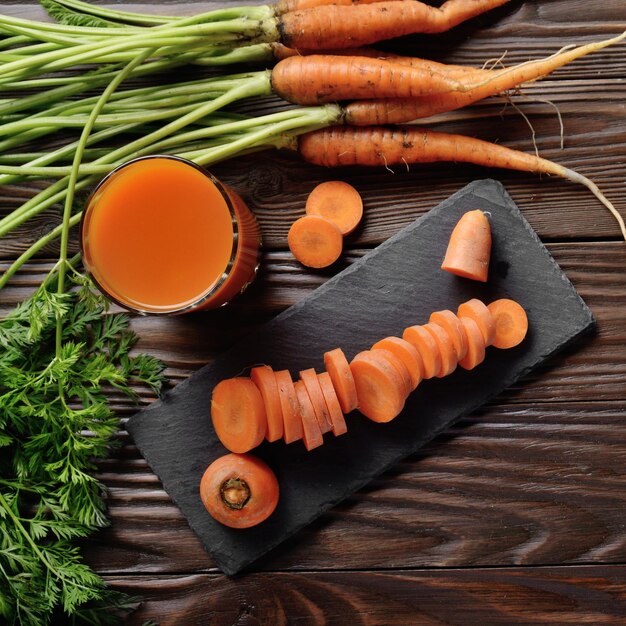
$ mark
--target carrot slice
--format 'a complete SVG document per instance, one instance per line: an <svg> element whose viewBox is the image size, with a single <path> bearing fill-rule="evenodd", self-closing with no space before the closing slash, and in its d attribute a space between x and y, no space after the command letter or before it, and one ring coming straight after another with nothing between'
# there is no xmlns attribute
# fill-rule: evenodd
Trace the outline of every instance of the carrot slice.
<svg viewBox="0 0 626 626"><path fill-rule="evenodd" d="M372 346L372 350L381 349L387 350L392 353L402 361L406 367L411 378L411 390L414 390L419 384L423 377L423 363L420 354L416 348L406 340L396 337L390 336L379 341Z"/></svg>
<svg viewBox="0 0 626 626"><path fill-rule="evenodd" d="M400 374L389 362L381 358L373 357L368 350L358 354L349 365L351 369L357 391L359 411L373 421L382 423L391 421L402 411L406 398L404 383Z"/></svg>
<svg viewBox="0 0 626 626"><path fill-rule="evenodd" d="M326 369L330 376L342 410L344 414L348 414L353 410L357 408L357 394L355 385L349 364L343 352L340 347L324 353L324 361Z"/></svg>
<svg viewBox="0 0 626 626"><path fill-rule="evenodd" d="M277 384L275 374L271 367L263 365L252 369L250 373L251 380L255 383L261 393L266 411L267 421L267 426L266 439L270 442L276 441L282 437L284 428L281 403Z"/></svg>
<svg viewBox="0 0 626 626"><path fill-rule="evenodd" d="M403 338L417 349L422 359L423 365L423 379L429 379L437 375L441 369L441 354L435 339L432 334L421 326L417 325L405 329L403 333Z"/></svg>
<svg viewBox="0 0 626 626"><path fill-rule="evenodd" d="M323 372L318 375L318 379L327 407L331 421L333 435L338 436L347 432L347 427L332 381L328 372Z"/></svg>
<svg viewBox="0 0 626 626"><path fill-rule="evenodd" d="M305 266L313 268L324 268L335 262L341 254L343 246L343 237L338 227L332 222L320 216L306 215L293 222L288 234L288 245L295 258Z"/></svg>
<svg viewBox="0 0 626 626"><path fill-rule="evenodd" d="M279 484L274 473L265 462L251 455L239 454L227 454L213 461L205 471L200 482L200 497L205 507L212 517L222 524L234 528L249 528L262 522L270 516L276 508L279 497Z"/></svg>
<svg viewBox="0 0 626 626"><path fill-rule="evenodd" d="M378 348L369 350L371 356L385 360L393 366L400 375L404 386L405 396L408 396L412 390L412 380L407 367L395 354L385 349Z"/></svg>
<svg viewBox="0 0 626 626"><path fill-rule="evenodd" d="M429 323L436 324L444 329L450 336L454 344L457 361L461 359L465 356L467 349L467 343L464 330L458 317L450 310L434 311L430 316Z"/></svg>
<svg viewBox="0 0 626 626"><path fill-rule="evenodd" d="M485 357L485 343L483 335L474 319L467 317L462 317L460 320L466 336L468 348L466 354L463 359L459 360L459 365L466 370L470 370L482 363Z"/></svg>
<svg viewBox="0 0 626 626"><path fill-rule="evenodd" d="M476 322L482 333L485 341L486 346L492 345L495 335L495 326L492 314L484 303L477 299L472 299L458 306L457 313L458 318L466 317L470 317Z"/></svg>
<svg viewBox="0 0 626 626"><path fill-rule="evenodd" d="M441 269L459 276L482 282L487 282L492 240L489 220L482 210L477 209L465 213L460 219L454 228L451 234Z"/></svg>
<svg viewBox="0 0 626 626"><path fill-rule="evenodd" d="M303 439L305 447L309 451L323 444L323 435L315 414L314 409L304 383L300 380L294 384L295 392L299 403L300 415L303 432Z"/></svg>
<svg viewBox="0 0 626 626"><path fill-rule="evenodd" d="M456 368L457 364L457 360L453 342L451 337L442 327L432 323L428 323L423 326L434 338L441 355L441 364L439 372L435 375L440 378L451 374Z"/></svg>
<svg viewBox="0 0 626 626"><path fill-rule="evenodd" d="M283 422L284 441L288 444L303 438L302 422L300 416L299 405L290 372L286 370L283 370L275 373L282 410Z"/></svg>
<svg viewBox="0 0 626 626"><path fill-rule="evenodd" d="M232 452L241 453L247 452L260 444L265 436L267 427L267 420L262 395L254 383L249 378L238 377L223 380L214 387L211 402L211 416L213 425L217 435L224 446Z"/></svg>
<svg viewBox="0 0 626 626"><path fill-rule="evenodd" d="M528 328L528 321L526 313L522 307L516 301L509 299L499 299L489 304L488 309L494 319L495 327L495 335L492 345L497 348L506 349L517 346L525 338Z"/></svg>
<svg viewBox="0 0 626 626"><path fill-rule="evenodd" d="M357 190L349 184L342 181L333 180L321 183L314 188L307 198L305 211L307 215L315 215L323 217L335 224L344 236L354 231L363 216L363 205L361 197Z"/></svg>
<svg viewBox="0 0 626 626"><path fill-rule="evenodd" d="M326 433L332 430L332 426L330 417L318 379L315 369L311 368L300 372L300 378L304 385L312 403L316 418L317 419L322 433Z"/></svg>

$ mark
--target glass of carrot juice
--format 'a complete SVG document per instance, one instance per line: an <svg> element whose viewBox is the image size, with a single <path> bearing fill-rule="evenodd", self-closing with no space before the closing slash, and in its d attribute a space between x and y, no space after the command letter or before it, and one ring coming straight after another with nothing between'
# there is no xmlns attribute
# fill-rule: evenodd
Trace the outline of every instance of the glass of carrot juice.
<svg viewBox="0 0 626 626"><path fill-rule="evenodd" d="M252 281L258 267L261 241L259 226L253 214L237 194L202 168L187 160L169 156L150 156L136 159L121 165L100 182L88 201L81 224L81 239L84 265L99 289L113 301L125 308L139 314L171 315L218 307L228 303Z"/></svg>

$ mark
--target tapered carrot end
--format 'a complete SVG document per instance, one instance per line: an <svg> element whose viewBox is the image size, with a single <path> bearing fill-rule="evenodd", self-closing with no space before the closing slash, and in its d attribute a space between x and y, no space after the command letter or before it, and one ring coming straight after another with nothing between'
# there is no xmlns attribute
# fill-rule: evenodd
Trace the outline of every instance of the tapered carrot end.
<svg viewBox="0 0 626 626"><path fill-rule="evenodd" d="M488 272L491 250L491 231L489 221L485 213L480 210L473 210L464 214L459 221L452 232L441 269L459 276L486 283L488 276Z"/></svg>

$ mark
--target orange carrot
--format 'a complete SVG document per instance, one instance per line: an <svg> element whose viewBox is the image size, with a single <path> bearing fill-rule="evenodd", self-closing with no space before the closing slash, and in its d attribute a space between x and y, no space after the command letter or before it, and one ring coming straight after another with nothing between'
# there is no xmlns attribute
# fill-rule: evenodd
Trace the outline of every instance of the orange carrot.
<svg viewBox="0 0 626 626"><path fill-rule="evenodd" d="M283 419L279 393L274 372L271 367L264 365L253 368L250 373L251 380L256 384L262 396L266 412L267 420L267 428L266 437L267 441L272 442L277 440L283 437Z"/></svg>
<svg viewBox="0 0 626 626"><path fill-rule="evenodd" d="M401 378L404 389L405 398L412 392L412 380L407 367L402 360L397 357L393 352L380 348L376 349L372 349L368 351L370 356L375 359L382 359L388 363L397 371Z"/></svg>
<svg viewBox="0 0 626 626"><path fill-rule="evenodd" d="M320 427L322 434L329 432L332 428L332 424L326 403L318 379L315 369L311 368L300 372L300 380L302 381L312 403L315 415Z"/></svg>
<svg viewBox="0 0 626 626"><path fill-rule="evenodd" d="M300 218L293 223L288 234L288 245L295 258L305 266L313 268L323 268L329 266L337 260L342 252L343 244L342 234L335 224L319 216L307 215Z"/></svg>
<svg viewBox="0 0 626 626"><path fill-rule="evenodd" d="M392 62L443 74L451 78L462 78L466 80L471 77L472 84L481 82L495 74L492 70L487 70L452 64L446 64L422 58L402 56L389 52L366 47L348 48L322 51L324 55L374 58L392 61ZM321 51L289 48L279 43L272 43L274 59L279 60L294 56L304 56L319 55Z"/></svg>
<svg viewBox="0 0 626 626"><path fill-rule="evenodd" d="M255 526L267 519L276 508L279 498L279 485L274 473L265 462L253 456L244 454L227 454L213 461L205 471L200 482L200 497L206 509L216 521L229 527L241 529Z"/></svg>
<svg viewBox="0 0 626 626"><path fill-rule="evenodd" d="M359 46L414 33L440 33L484 12L505 4L509 0L448 0L440 7L433 7L418 1L402 2L393 1L379 2L369 5L343 6L323 6L288 13L282 16L281 23L282 40L285 45L296 48L311 49L327 49Z"/></svg>
<svg viewBox="0 0 626 626"><path fill-rule="evenodd" d="M360 4L367 4L382 1L380 0L280 0L273 5L276 15L282 15L293 12L311 9L318 7L327 5L340 6L348 6Z"/></svg>
<svg viewBox="0 0 626 626"><path fill-rule="evenodd" d="M309 451L323 444L323 434L316 417L312 403L304 385L303 381L297 381L294 386L299 406L299 414L301 419L303 434L303 441L307 451Z"/></svg>
<svg viewBox="0 0 626 626"><path fill-rule="evenodd" d="M343 413L347 414L357 408L357 395L355 385L349 364L343 352L340 347L324 353L324 361L325 367L332 381L333 386L335 390Z"/></svg>
<svg viewBox="0 0 626 626"><path fill-rule="evenodd" d="M459 79L421 67L413 67L387 59L325 55L311 55L290 57L279 61L273 69L271 76L272 88L275 93L289 102L305 105L313 105L344 100L399 97L408 98L465 89ZM408 4L408 2L396 2L396 4Z"/></svg>
<svg viewBox="0 0 626 626"><path fill-rule="evenodd" d="M484 166L555 175L587 187L609 210L618 221L623 236L626 241L626 224L617 210L592 181L574 171L542 158L470 137L432 131L413 126L392 128L376 127L364 127L354 128L336 126L307 133L299 137L298 150L305 160L324 166L353 165L390 166L396 164L422 163L443 161L471 163Z"/></svg>
<svg viewBox="0 0 626 626"><path fill-rule="evenodd" d="M506 349L517 346L525 338L528 328L528 321L526 313L522 307L516 301L509 299L500 299L490 303L487 307L494 320L495 328L495 335L492 345L497 348Z"/></svg>
<svg viewBox="0 0 626 626"><path fill-rule="evenodd" d="M290 372L286 370L283 370L275 373L276 380L278 388L282 411L284 432L284 441L288 444L303 438L302 422L300 416L299 405Z"/></svg>
<svg viewBox="0 0 626 626"><path fill-rule="evenodd" d="M368 350L357 355L351 363L350 367L357 391L358 403L358 409L363 415L376 422L388 422L395 418L403 409L406 398L404 384L401 376L395 368L384 359L373 357Z"/></svg>
<svg viewBox="0 0 626 626"><path fill-rule="evenodd" d="M354 125L389 124L399 124L462 108L485 98L508 92L530 82L535 81L548 75L557 69L579 58L619 42L625 38L626 32L616 37L560 51L550 56L497 70L483 70L473 69L473 73L462 74L445 73L451 77L458 77L464 84L465 89L424 96L413 99L392 98L388 99L369 99L363 102L355 102L345 106L345 122ZM440 68L437 72L446 72ZM399 58L395 62L402 62Z"/></svg>
<svg viewBox="0 0 626 626"><path fill-rule="evenodd" d="M449 335L453 342L457 361L461 359L465 356L467 349L467 343L465 333L460 320L452 311L446 310L433 312L430 316L429 323L435 324L443 328Z"/></svg>
<svg viewBox="0 0 626 626"><path fill-rule="evenodd" d="M465 335L468 348L465 356L459 360L459 365L466 370L471 370L483 361L485 357L485 341L482 333L475 320L469 317L461 317L460 321Z"/></svg>
<svg viewBox="0 0 626 626"><path fill-rule="evenodd" d="M323 372L318 375L318 379L331 421L333 434L337 436L347 433L347 427L341 407L334 387L332 381L328 372Z"/></svg>
<svg viewBox="0 0 626 626"><path fill-rule="evenodd" d="M487 282L492 240L489 220L483 211L476 209L465 213L456 224L451 234L441 269L459 276L482 282Z"/></svg>
<svg viewBox="0 0 626 626"><path fill-rule="evenodd" d="M333 180L321 183L314 188L307 198L305 212L309 215L316 215L333 222L344 236L354 231L363 216L363 205L361 197L357 190L349 184L342 181Z"/></svg>
<svg viewBox="0 0 626 626"><path fill-rule="evenodd" d="M459 305L457 312L457 316L461 319L465 317L469 317L475 321L481 331L486 346L492 345L495 335L495 327L494 320L487 306L481 301L477 299L472 299Z"/></svg>
<svg viewBox="0 0 626 626"><path fill-rule="evenodd" d="M429 379L437 375L441 371L442 363L442 357L434 336L421 326L415 325L404 330L402 338L415 347L421 357L423 365L423 379Z"/></svg>
<svg viewBox="0 0 626 626"><path fill-rule="evenodd" d="M259 445L265 436L267 427L267 419L262 396L256 385L248 378L238 377L223 380L214 387L211 402L211 416L214 429L222 444L231 452L244 453Z"/></svg>
<svg viewBox="0 0 626 626"><path fill-rule="evenodd" d="M450 374L456 369L457 363L456 353L454 347L454 343L451 336L440 326L431 323L427 323L422 327L432 335L436 342L441 356L441 366L439 372L435 375L440 378L444 377Z"/></svg>
<svg viewBox="0 0 626 626"><path fill-rule="evenodd" d="M394 354L403 362L406 367L411 379L411 390L414 390L419 384L423 377L423 363L420 354L415 347L406 340L397 337L389 336L377 342L372 346L372 350L382 349L390 352Z"/></svg>

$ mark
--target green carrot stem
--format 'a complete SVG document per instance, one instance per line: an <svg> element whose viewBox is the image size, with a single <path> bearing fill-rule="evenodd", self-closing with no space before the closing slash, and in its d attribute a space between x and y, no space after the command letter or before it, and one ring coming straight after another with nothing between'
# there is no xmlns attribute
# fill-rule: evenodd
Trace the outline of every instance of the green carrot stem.
<svg viewBox="0 0 626 626"><path fill-rule="evenodd" d="M57 4L82 13L115 21L119 21L125 23L141 25L151 25L166 24L179 18L175 16L153 15L145 15L124 11L111 9L104 7L94 5L78 0L54 0Z"/></svg>
<svg viewBox="0 0 626 626"><path fill-rule="evenodd" d="M55 240L62 234L65 225L62 223L57 226L31 246L14 261L5 271L0 278L0 289L3 288L17 271L36 254ZM68 223L69 229L80 223L82 213L78 213L70 217Z"/></svg>
<svg viewBox="0 0 626 626"><path fill-rule="evenodd" d="M57 294L63 294L65 290L65 276L67 269L67 258L69 235L72 218L72 210L79 173L79 168L89 136L93 129L97 118L110 96L117 88L132 72L133 68L139 65L153 53L153 49L147 49L141 53L111 81L102 94L99 100L95 105L81 135L75 154L69 178L65 200L62 225L57 290ZM63 318L60 314L57 318L56 333L56 357L60 359L62 347Z"/></svg>
<svg viewBox="0 0 626 626"><path fill-rule="evenodd" d="M42 153L31 160L25 162L14 175L9 175L9 172L5 171L4 175L0 176L0 185L4 185L13 183L27 176L32 175L26 173L28 168L48 165L69 156L73 157L75 151L78 146L78 140L59 148L53 151ZM100 141L106 140L118 135L126 133L140 126L140 123L134 123L105 129L91 134L88 139L87 145L95 144ZM98 155L94 158L100 158L108 154L110 150L98 151ZM5 161L4 165L11 165L11 163ZM68 175L68 171L63 175ZM13 156L19 156L19 153Z"/></svg>
<svg viewBox="0 0 626 626"><path fill-rule="evenodd" d="M101 159L95 160L94 165L116 163L136 155L140 150L149 148L155 143L177 132L219 109L240 99L249 97L267 95L271 94L270 76L269 72L259 72L253 78L234 88L212 101L198 107L193 111L170 123L111 152ZM67 182L67 177L58 181L14 211L0 220L0 237L55 203L65 197L63 189ZM92 182L96 177L89 177L77 182L76 187L81 188Z"/></svg>
<svg viewBox="0 0 626 626"><path fill-rule="evenodd" d="M105 46L101 41L75 46L68 50L58 50L5 64L1 69L0 76L9 77L19 72L35 68L45 72L63 69L80 63L106 61L107 55L117 52L149 47L156 48L171 44L173 38L179 41L181 46L198 43L197 38L203 40L205 44L228 41L233 42L250 40L254 43L276 41L278 37L276 22L270 20L263 22L256 20L236 19L230 21L174 27L170 26L158 33L153 29L145 29L151 32L142 32L117 38L111 43Z"/></svg>

